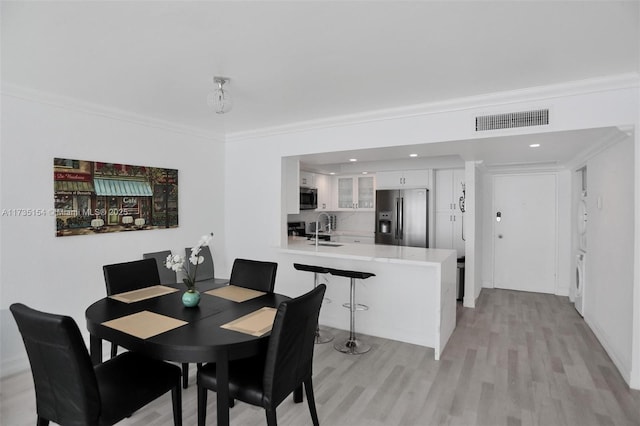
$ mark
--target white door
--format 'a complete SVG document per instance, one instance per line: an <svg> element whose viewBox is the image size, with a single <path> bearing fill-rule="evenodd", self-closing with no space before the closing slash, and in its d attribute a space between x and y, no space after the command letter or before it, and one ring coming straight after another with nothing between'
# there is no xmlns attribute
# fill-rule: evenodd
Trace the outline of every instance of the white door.
<svg viewBox="0 0 640 426"><path fill-rule="evenodd" d="M546 293L555 293L556 285L557 255L557 207L556 174L532 174L530 175L501 175L493 177L493 228L494 250L494 286L499 288Z"/></svg>

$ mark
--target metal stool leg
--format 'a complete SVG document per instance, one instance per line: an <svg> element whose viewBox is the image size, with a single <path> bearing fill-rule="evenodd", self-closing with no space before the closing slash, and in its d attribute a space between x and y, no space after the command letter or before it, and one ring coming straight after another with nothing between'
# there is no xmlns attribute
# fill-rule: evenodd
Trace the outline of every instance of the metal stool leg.
<svg viewBox="0 0 640 426"><path fill-rule="evenodd" d="M358 354L362 354L368 352L371 348L371 346L358 340L355 333L355 314L358 307L355 302L355 278L350 278L350 301L349 305L350 313L350 329L349 338L344 343L340 344L336 343L334 346L335 349L343 353L355 355ZM361 305L361 310L366 310L367 306Z"/></svg>
<svg viewBox="0 0 640 426"><path fill-rule="evenodd" d="M315 342L316 344L320 344L327 343L333 340L334 336L329 333L325 331L320 329L319 324L317 328L316 327ZM314 272L314 289L317 287L318 283L318 273Z"/></svg>

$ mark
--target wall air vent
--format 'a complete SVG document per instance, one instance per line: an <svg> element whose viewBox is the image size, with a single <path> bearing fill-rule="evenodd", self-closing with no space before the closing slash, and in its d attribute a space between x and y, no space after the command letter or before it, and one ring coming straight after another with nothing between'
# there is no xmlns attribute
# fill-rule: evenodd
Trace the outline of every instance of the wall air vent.
<svg viewBox="0 0 640 426"><path fill-rule="evenodd" d="M534 126L545 125L549 124L549 109L542 109L540 110L536 110L481 116L476 117L476 131L480 131L505 129Z"/></svg>

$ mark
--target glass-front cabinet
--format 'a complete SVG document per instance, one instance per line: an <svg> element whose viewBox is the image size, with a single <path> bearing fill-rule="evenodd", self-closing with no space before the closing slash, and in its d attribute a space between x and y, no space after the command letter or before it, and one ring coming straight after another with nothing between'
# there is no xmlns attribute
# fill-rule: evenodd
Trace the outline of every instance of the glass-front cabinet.
<svg viewBox="0 0 640 426"><path fill-rule="evenodd" d="M337 201L336 205L338 210L351 210L374 211L375 207L375 180L373 176L339 176L334 179L336 179Z"/></svg>

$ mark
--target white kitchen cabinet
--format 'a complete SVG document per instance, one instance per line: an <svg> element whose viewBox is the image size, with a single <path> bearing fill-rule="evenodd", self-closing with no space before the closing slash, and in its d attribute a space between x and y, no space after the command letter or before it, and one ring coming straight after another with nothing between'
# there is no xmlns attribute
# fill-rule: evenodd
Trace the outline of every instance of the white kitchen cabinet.
<svg viewBox="0 0 640 426"><path fill-rule="evenodd" d="M335 187L334 194L336 194L335 203L336 210L341 211L353 210L370 211L374 211L375 207L375 180L373 176L367 176L359 175L357 176L339 176L335 177L334 182Z"/></svg>
<svg viewBox="0 0 640 426"><path fill-rule="evenodd" d="M315 188L316 186L315 179L316 175L310 172L302 171L300 171L300 187L304 187Z"/></svg>
<svg viewBox="0 0 640 426"><path fill-rule="evenodd" d="M379 172L376 173L376 189L394 189L417 188L430 188L430 171L425 169L426 170L409 170L401 171Z"/></svg>
<svg viewBox="0 0 640 426"><path fill-rule="evenodd" d="M320 174L316 174L314 178L315 184L318 190L317 195L317 207L316 211L331 211L335 210L333 203L333 180L331 176Z"/></svg>
<svg viewBox="0 0 640 426"><path fill-rule="evenodd" d="M435 248L442 248L455 249L459 257L465 255L464 238L464 215L460 208L460 199L463 195L463 187L465 180L464 169L446 169L442 170L436 170L435 175Z"/></svg>

